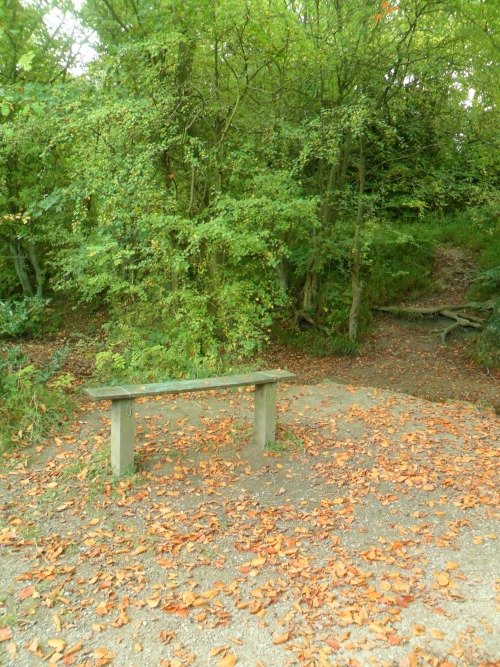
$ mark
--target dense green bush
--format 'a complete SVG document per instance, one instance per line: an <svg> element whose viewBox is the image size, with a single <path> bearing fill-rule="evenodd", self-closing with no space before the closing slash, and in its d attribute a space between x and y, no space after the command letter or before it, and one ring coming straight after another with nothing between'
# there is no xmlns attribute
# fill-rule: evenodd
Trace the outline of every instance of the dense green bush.
<svg viewBox="0 0 500 667"><path fill-rule="evenodd" d="M478 339L475 354L478 360L488 366L495 368L500 367L500 303L497 310L491 315L486 324L484 329Z"/></svg>
<svg viewBox="0 0 500 667"><path fill-rule="evenodd" d="M17 337L27 335L35 335L40 334L44 327L46 322L46 307L50 301L34 297L26 297L19 300L10 299L0 302L0 337L9 338Z"/></svg>
<svg viewBox="0 0 500 667"><path fill-rule="evenodd" d="M59 428L73 408L73 403L64 390L71 384L73 378L67 374L60 374L60 354L55 356L43 369L37 369L21 351L19 347L5 347L0 354L0 447L6 449L20 445L29 445L39 443L52 429Z"/></svg>
<svg viewBox="0 0 500 667"><path fill-rule="evenodd" d="M417 296L430 290L433 286L432 275L434 260L434 245L431 240L424 237L417 240L412 234L386 229L378 231L366 250L367 277L365 287L365 297L369 305L379 305L391 303L396 300Z"/></svg>

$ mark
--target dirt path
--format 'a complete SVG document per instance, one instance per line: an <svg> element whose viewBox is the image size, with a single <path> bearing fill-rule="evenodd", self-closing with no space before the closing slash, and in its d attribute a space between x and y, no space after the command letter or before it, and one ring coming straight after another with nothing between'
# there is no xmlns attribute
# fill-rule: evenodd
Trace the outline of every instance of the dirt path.
<svg viewBox="0 0 500 667"><path fill-rule="evenodd" d="M461 400L491 407L500 414L500 369L490 370L472 359L469 352L470 337L460 332L450 336L445 346L432 330L444 324L431 319L411 322L375 312L370 334L358 357L331 357L319 359L312 359L290 346L272 347L263 354L264 362L271 368L286 368L298 374L298 382L314 384L327 379L350 385L382 388L404 393L434 401ZM474 267L473 257L459 248L441 248L437 259L435 281L440 287L439 292L416 302L404 302L394 305L407 306L432 306L445 303L465 303Z"/></svg>
<svg viewBox="0 0 500 667"><path fill-rule="evenodd" d="M500 423L494 414L465 404L441 405L377 389L355 389L329 382L316 386L293 386L280 390L280 432L275 451L262 453L250 441L253 394L245 390L138 402L137 474L116 482L109 474L109 424L107 412L86 412L67 437L46 443L29 461L22 456L6 465L0 477L0 554L4 575L0 581L0 652L4 665L28 666L58 664L92 667L109 664L124 667L240 666L244 667L311 666L487 667L500 659L498 611L498 450Z"/></svg>

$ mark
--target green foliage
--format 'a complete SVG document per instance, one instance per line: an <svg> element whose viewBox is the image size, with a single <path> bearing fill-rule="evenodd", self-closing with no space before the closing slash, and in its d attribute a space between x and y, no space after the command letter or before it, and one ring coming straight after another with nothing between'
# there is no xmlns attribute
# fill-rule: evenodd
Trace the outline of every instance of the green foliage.
<svg viewBox="0 0 500 667"><path fill-rule="evenodd" d="M281 325L277 326L273 329L273 340L280 344L289 345L302 351L313 357L322 358L332 356L347 356L356 355L359 351L359 343L351 341L346 335L338 334L333 330L329 330L325 327L307 329L303 331L296 327L293 328Z"/></svg>
<svg viewBox="0 0 500 667"><path fill-rule="evenodd" d="M101 377L196 375L252 355L266 342L277 317L306 311L328 331L326 338L341 341L348 330L352 279L357 271L364 285L361 327L370 322L367 306L421 293L431 288L432 257L436 243L454 243L484 253L478 285L485 290L496 289L497 252L486 242L487 214L498 202L498 94L494 74L496 58L493 36L482 27L496 24L494 3L415 1L383 11L366 1L352 4L305 1L299 7L276 0L250 5L243 0L179 4L173 0L84 0L79 11L77 36L91 30L96 40L96 58L83 75L71 72L75 46L67 29L51 30L45 20L53 2L6 0L0 39L0 276L4 336L37 333L36 312L19 296L44 298L57 291L71 303L98 303L109 309L108 346L97 358ZM353 251L354 239L360 239L360 261ZM76 14L69 1L57 8Z"/></svg>
<svg viewBox="0 0 500 667"><path fill-rule="evenodd" d="M34 336L38 336L47 330L47 308L49 300L32 297L25 297L24 299L16 300L0 301L0 338L13 338L27 335Z"/></svg>
<svg viewBox="0 0 500 667"><path fill-rule="evenodd" d="M500 294L500 265L499 265L489 269L479 272L476 276L476 280L478 284L478 291L484 294Z"/></svg>
<svg viewBox="0 0 500 667"><path fill-rule="evenodd" d="M283 434L279 435L275 442L268 442L265 447L266 451L273 453L292 453L302 451L305 449L303 440L298 437L291 431L285 431Z"/></svg>
<svg viewBox="0 0 500 667"><path fill-rule="evenodd" d="M17 446L39 444L53 429L59 429L73 408L72 402L63 390L72 379L67 376L53 377L60 367L58 358L53 359L40 371L22 354L19 347L4 347L0 357L0 448L8 449Z"/></svg>
<svg viewBox="0 0 500 667"><path fill-rule="evenodd" d="M403 298L415 297L433 289L432 274L434 262L434 245L430 239L421 238L417 241L412 235L392 229L377 230L376 235L365 250L366 254L365 266L367 275L365 286L365 298L370 305L380 305L390 303Z"/></svg>
<svg viewBox="0 0 500 667"><path fill-rule="evenodd" d="M494 368L500 368L500 301L496 309L489 318L484 329L478 338L474 355L479 361L487 366Z"/></svg>

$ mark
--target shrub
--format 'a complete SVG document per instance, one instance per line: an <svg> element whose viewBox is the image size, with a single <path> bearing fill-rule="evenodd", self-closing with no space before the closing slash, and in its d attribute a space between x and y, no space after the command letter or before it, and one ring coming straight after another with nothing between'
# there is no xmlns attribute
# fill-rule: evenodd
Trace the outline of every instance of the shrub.
<svg viewBox="0 0 500 667"><path fill-rule="evenodd" d="M13 338L26 335L39 335L44 328L47 321L46 308L50 301L34 297L25 297L24 299L18 300L10 300L0 301L0 338Z"/></svg>
<svg viewBox="0 0 500 667"><path fill-rule="evenodd" d="M487 366L495 368L500 367L500 303L498 307L489 318L477 341L477 346L475 355L478 360Z"/></svg>
<svg viewBox="0 0 500 667"><path fill-rule="evenodd" d="M5 347L0 358L0 445L4 450L19 445L30 445L38 443L52 430L61 426L73 407L73 403L63 391L71 383L73 379L69 374L55 377L54 373L60 368L58 361L53 359L45 368L38 370L22 353L19 347Z"/></svg>

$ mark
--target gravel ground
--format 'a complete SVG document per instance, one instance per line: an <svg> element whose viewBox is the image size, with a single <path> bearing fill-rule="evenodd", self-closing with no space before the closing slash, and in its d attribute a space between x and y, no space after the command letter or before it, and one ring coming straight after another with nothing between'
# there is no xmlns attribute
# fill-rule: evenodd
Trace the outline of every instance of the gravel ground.
<svg viewBox="0 0 500 667"><path fill-rule="evenodd" d="M246 390L137 401L137 473L118 481L110 477L106 444L109 438L108 411L86 410L69 434L5 463L0 476L0 554L4 574L0 581L0 664L26 666L46 664L135 667L320 665L475 667L499 664L498 495L498 449L500 422L493 412L460 402L439 404L388 391L325 382L317 386L288 386L279 391L279 436L275 448L262 453L251 441L253 394Z"/></svg>

